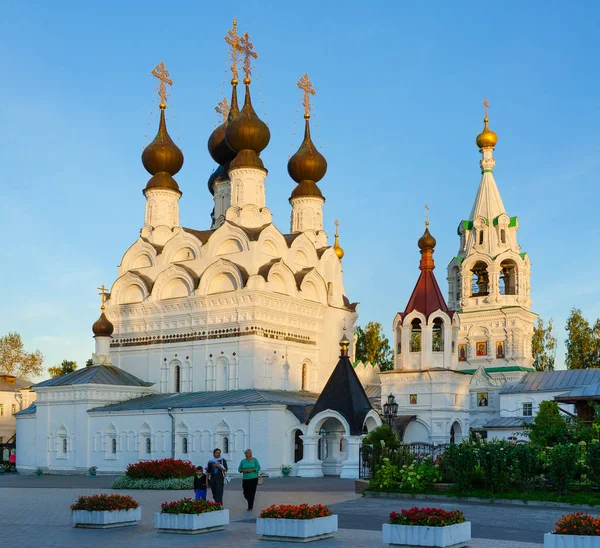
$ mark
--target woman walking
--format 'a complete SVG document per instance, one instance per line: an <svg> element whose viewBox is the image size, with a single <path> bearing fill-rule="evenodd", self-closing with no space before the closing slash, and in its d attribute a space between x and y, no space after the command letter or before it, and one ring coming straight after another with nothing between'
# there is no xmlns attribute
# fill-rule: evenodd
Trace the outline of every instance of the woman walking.
<svg viewBox="0 0 600 548"><path fill-rule="evenodd" d="M260 470L260 464L256 458L253 458L251 449L245 449L245 458L239 464L238 471L243 474L242 486L243 490L243 497L247 500L248 506L247 510L250 511L253 509L254 502L258 481L258 474Z"/></svg>
<svg viewBox="0 0 600 548"><path fill-rule="evenodd" d="M228 469L226 460L221 457L221 450L217 447L213 452L213 458L209 460L208 464L209 478L209 485L215 502L223 504L223 496L225 477Z"/></svg>

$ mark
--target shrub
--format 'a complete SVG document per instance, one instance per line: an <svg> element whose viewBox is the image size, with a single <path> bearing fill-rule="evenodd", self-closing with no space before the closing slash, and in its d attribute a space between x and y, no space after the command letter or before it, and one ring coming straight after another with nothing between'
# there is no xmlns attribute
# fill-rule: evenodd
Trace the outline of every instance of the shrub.
<svg viewBox="0 0 600 548"><path fill-rule="evenodd" d="M497 440L487 441L483 440L475 444L475 450L479 463L481 467L482 477L485 488L495 493L508 489L510 474L510 457L511 450L515 446L504 440Z"/></svg>
<svg viewBox="0 0 600 548"><path fill-rule="evenodd" d="M466 521L463 513L459 510L447 511L437 508L422 508L414 507L408 510L402 510L400 514L393 512L390 513L388 523L398 525L423 526L442 527L462 523Z"/></svg>
<svg viewBox="0 0 600 548"><path fill-rule="evenodd" d="M516 485L520 486L522 490L530 490L534 485L542 469L542 462L540 456L540 452L538 448L529 444L516 444L511 447L510 453L512 465L511 470L511 479Z"/></svg>
<svg viewBox="0 0 600 548"><path fill-rule="evenodd" d="M327 506L321 505L310 506L306 504L302 504L300 505L273 505L268 508L262 510L259 516L261 518L292 519L306 520L329 516L333 514Z"/></svg>
<svg viewBox="0 0 600 548"><path fill-rule="evenodd" d="M158 479L183 478L196 475L196 468L191 462L167 458L162 460L142 461L136 463L128 464L125 474L129 477L139 479L145 478Z"/></svg>
<svg viewBox="0 0 600 548"><path fill-rule="evenodd" d="M130 496L115 494L97 494L90 496L80 496L75 503L76 504L71 505L71 510L102 511L113 511L126 510L138 508L139 504Z"/></svg>
<svg viewBox="0 0 600 548"><path fill-rule="evenodd" d="M528 432L529 437L531 442L539 447L548 447L557 444L562 444L570 442L572 438L571 432L569 427L570 425L566 418L561 413L557 403L553 401L544 401L539 404L539 409Z"/></svg>
<svg viewBox="0 0 600 548"><path fill-rule="evenodd" d="M596 484L600 484L600 443L596 441L590 444L587 449L587 453L586 457L588 466L590 470L591 477Z"/></svg>
<svg viewBox="0 0 600 548"><path fill-rule="evenodd" d="M560 494L564 494L567 490L569 485L574 479L577 472L576 465L578 457L578 446L573 444L565 444L552 446L548 453L548 466L550 479L555 490Z"/></svg>
<svg viewBox="0 0 600 548"><path fill-rule="evenodd" d="M400 475L398 467L390 463L389 458L383 458L383 464L375 473L373 477L370 481L370 486L376 489L391 489L397 487L397 483L400 478Z"/></svg>
<svg viewBox="0 0 600 548"><path fill-rule="evenodd" d="M556 528L554 534L568 535L595 536L600 536L600 517L595 518L582 512L578 512L576 513L563 515L555 524Z"/></svg>
<svg viewBox="0 0 600 548"><path fill-rule="evenodd" d="M167 490L189 490L193 489L193 477L179 478L175 478L160 480L148 478L144 479L138 479L127 476L121 476L113 483L112 488L115 489L127 489L132 490L136 489Z"/></svg>
<svg viewBox="0 0 600 548"><path fill-rule="evenodd" d="M466 440L457 445L453 444L448 447L444 453L443 459L456 488L459 492L467 492L472 489L477 464L477 456L473 444Z"/></svg>
<svg viewBox="0 0 600 548"><path fill-rule="evenodd" d="M374 448L381 447L381 441L384 441L384 446L390 449L396 449L400 447L400 440L396 432L387 424L382 424L382 425L374 429L366 435L362 442L365 445L372 445Z"/></svg>
<svg viewBox="0 0 600 548"><path fill-rule="evenodd" d="M409 465L404 465L399 471L400 478L402 487L410 491L422 491L431 487L433 483L440 480L441 476L439 470L439 465L433 463L431 456L419 457Z"/></svg>
<svg viewBox="0 0 600 548"><path fill-rule="evenodd" d="M185 498L180 500L171 502L164 502L161 506L161 513L170 514L199 514L217 511L224 509L222 503L203 500L193 500L190 498Z"/></svg>

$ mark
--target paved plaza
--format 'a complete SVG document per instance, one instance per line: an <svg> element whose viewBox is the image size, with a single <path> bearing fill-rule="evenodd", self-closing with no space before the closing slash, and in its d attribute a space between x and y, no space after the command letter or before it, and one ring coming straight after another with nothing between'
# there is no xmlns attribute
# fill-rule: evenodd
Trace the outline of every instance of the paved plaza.
<svg viewBox="0 0 600 548"><path fill-rule="evenodd" d="M473 548L539 548L543 542L543 533L549 531L555 520L568 510L557 508L539 508L469 503L364 498L355 494L353 481L334 478L309 479L291 478L266 479L264 486L260 487L254 512L246 512L239 479L227 485L224 499L226 507L230 509L231 524L226 531L194 536L158 534L153 530L153 513L159 509L162 502L192 495L187 491L127 491L142 504L142 520L137 527L108 530L88 530L71 528L69 507L78 495L108 492L113 479L108 477L46 476L39 478L32 476L0 475L0 497L2 501L0 516L0 529L5 539L11 539L11 545L28 548L103 547L117 548L134 546L162 547L166 544L175 547L232 547L237 546L271 548L278 546L290 547L290 543L264 542L256 538L254 521L260 509L273 504L298 503L327 503L339 517L340 530L333 539L310 543L311 547L379 548L385 546L381 540L381 527L390 511L417 505L461 509L472 523L473 541L468 545Z"/></svg>

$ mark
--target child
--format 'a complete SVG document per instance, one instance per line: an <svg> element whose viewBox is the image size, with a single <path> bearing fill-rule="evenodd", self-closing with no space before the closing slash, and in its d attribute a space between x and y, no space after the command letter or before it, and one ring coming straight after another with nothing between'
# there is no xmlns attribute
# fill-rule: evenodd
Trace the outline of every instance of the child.
<svg viewBox="0 0 600 548"><path fill-rule="evenodd" d="M203 466L198 466L196 469L196 475L194 478L194 482L195 500L206 500L207 495L208 481L208 476L204 472Z"/></svg>

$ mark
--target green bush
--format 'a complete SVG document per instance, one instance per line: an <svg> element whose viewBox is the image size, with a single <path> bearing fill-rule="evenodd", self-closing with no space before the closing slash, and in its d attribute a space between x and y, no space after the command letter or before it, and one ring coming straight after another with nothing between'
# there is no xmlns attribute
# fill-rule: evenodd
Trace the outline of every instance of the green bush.
<svg viewBox="0 0 600 548"><path fill-rule="evenodd" d="M434 464L430 455L425 457L416 459L409 465L403 465L399 472L402 488L407 490L416 492L428 490L435 482L440 481L441 477L438 465Z"/></svg>
<svg viewBox="0 0 600 548"><path fill-rule="evenodd" d="M536 480L539 476L542 470L542 464L539 449L533 445L521 443L513 446L510 451L511 471L511 481L523 491L529 491L535 486Z"/></svg>
<svg viewBox="0 0 600 548"><path fill-rule="evenodd" d="M578 460L579 446L572 444L563 444L552 446L548 452L548 460L549 476L554 489L561 495L566 493L570 484L574 480L577 473L577 469L576 464Z"/></svg>
<svg viewBox="0 0 600 548"><path fill-rule="evenodd" d="M596 441L588 445L586 459L587 457L587 464L590 470L590 474L592 479L597 485L600 484L600 442Z"/></svg>
<svg viewBox="0 0 600 548"><path fill-rule="evenodd" d="M374 476L370 481L370 486L376 489L389 490L398 487L398 481L400 478L399 470L397 466L391 464L388 458L383 458L383 465L375 472Z"/></svg>
<svg viewBox="0 0 600 548"><path fill-rule="evenodd" d="M472 489L478 461L474 446L469 441L465 440L459 444L453 444L448 447L444 453L443 460L456 489L460 492L467 492Z"/></svg>
<svg viewBox="0 0 600 548"><path fill-rule="evenodd" d="M160 490L193 490L193 477L164 479L163 480L147 478L132 478L126 475L120 477L113 483L112 488L117 489L137 490L137 489Z"/></svg>
<svg viewBox="0 0 600 548"><path fill-rule="evenodd" d="M504 440L494 440L488 441L481 441L475 444L475 450L481 470L484 487L494 493L500 492L508 488L510 480L510 461L512 449L516 446Z"/></svg>
<svg viewBox="0 0 600 548"><path fill-rule="evenodd" d="M398 449L400 446L400 440L396 432L387 424L382 424L382 425L374 429L366 435L362 442L363 445L370 445L374 448L384 447L390 449ZM384 444L381 443L383 440Z"/></svg>

